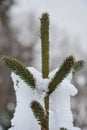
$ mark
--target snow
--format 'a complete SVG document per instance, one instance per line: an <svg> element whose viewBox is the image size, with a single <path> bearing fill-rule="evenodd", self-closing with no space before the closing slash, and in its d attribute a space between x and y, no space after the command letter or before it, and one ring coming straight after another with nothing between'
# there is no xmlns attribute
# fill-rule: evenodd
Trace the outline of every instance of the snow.
<svg viewBox="0 0 87 130"><path fill-rule="evenodd" d="M14 83L14 87L16 94L17 102L17 106L15 110L14 117L11 122L12 122L12 128L8 129L11 130L33 130L37 129L40 130L40 126L37 124L37 120L35 119L30 107L30 102L31 104L32 100L38 100L36 101L40 100L39 101L42 105L44 108L43 103L43 94L42 94L35 90L33 90L17 76L13 73L12 72L12 76L11 74ZM35 76L37 75L37 77L35 77L38 82L39 78L40 78L41 81L41 78L40 73L33 68L29 68L29 69L33 74Z"/></svg>
<svg viewBox="0 0 87 130"><path fill-rule="evenodd" d="M51 80L54 76L56 72L59 69L56 69L52 72L49 74L49 78L47 79L43 79L41 73L36 70L36 69L32 67L28 67L29 70L33 75L36 80L36 89L32 90L25 82L16 75L13 72L11 76L14 83L14 88L16 96L17 103L16 106L14 116L11 122L12 126L9 130L39 130L41 129L37 121L34 116L32 111L30 107L30 103L34 100L37 100L43 107L44 109L44 97L46 96L48 89L48 85ZM49 108L50 106L49 115L49 130L59 130L62 126L62 128L64 127L68 129L66 130L80 130L80 128L74 127L73 124L73 118L71 108L70 100L70 96L73 96L77 94L78 92L74 85L71 84L72 75L72 71L58 86L56 90L50 95L50 99Z"/></svg>
<svg viewBox="0 0 87 130"><path fill-rule="evenodd" d="M67 78L63 80L63 81L60 85L59 84L57 88L53 93L50 98L50 130L54 129L54 127L55 125L55 129L56 130L56 129L59 130L59 128L67 128L69 130L73 128L73 130L74 130L73 125L73 119L71 110L70 97L71 96L73 96L77 94L77 90L74 85L73 85L70 83L72 75L72 73L70 73L67 77ZM54 122L54 124L53 126L51 126L52 122ZM53 121L52 121L52 117L55 120ZM52 74L55 72L51 73L51 75L53 78Z"/></svg>

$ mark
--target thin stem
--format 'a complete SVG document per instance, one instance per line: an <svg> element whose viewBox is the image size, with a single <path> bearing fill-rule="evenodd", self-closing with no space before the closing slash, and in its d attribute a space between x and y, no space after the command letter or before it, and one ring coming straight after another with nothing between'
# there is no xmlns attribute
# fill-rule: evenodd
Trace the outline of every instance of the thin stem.
<svg viewBox="0 0 87 130"><path fill-rule="evenodd" d="M44 13L43 15L42 13L42 16L40 20L41 20L41 31L40 29L41 33L41 40L42 54L42 77L44 78L48 78L49 72L49 17L48 13ZM41 130L49 130L49 96L47 96L44 98L45 108L46 116L47 124L48 124L47 128L41 128Z"/></svg>
<svg viewBox="0 0 87 130"><path fill-rule="evenodd" d="M44 100L45 104L46 117L48 126L47 128L48 128L47 130L49 130L49 100L49 95L47 95Z"/></svg>

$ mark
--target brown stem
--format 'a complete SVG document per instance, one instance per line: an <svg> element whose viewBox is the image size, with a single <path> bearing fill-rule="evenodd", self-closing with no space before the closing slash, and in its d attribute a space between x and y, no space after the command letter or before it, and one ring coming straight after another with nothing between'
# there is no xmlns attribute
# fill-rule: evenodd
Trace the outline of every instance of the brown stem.
<svg viewBox="0 0 87 130"><path fill-rule="evenodd" d="M43 128L42 126L41 130L48 130L48 128Z"/></svg>
<svg viewBox="0 0 87 130"><path fill-rule="evenodd" d="M47 95L44 100L45 104L46 117L47 123L48 125L46 129L43 130L49 130L49 95Z"/></svg>
<svg viewBox="0 0 87 130"><path fill-rule="evenodd" d="M40 20L41 20L41 31L40 29L41 33L41 41L42 55L42 77L44 78L48 78L49 72L49 17L48 13L44 13L43 15L42 13L42 16ZM41 127L41 130L49 130L49 95L47 95L44 99L45 108L45 112L46 116L45 119L46 119L46 123L47 123L45 128Z"/></svg>

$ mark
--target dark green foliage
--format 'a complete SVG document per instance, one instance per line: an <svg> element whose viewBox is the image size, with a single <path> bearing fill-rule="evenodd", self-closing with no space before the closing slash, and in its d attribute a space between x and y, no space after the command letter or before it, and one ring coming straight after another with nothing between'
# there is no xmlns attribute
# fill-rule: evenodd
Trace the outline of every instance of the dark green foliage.
<svg viewBox="0 0 87 130"><path fill-rule="evenodd" d="M38 121L40 125L44 128L47 128L47 122L48 122L45 117L46 117L45 114L43 107L41 106L39 102L35 101L32 101L31 106L31 108L35 117Z"/></svg>
<svg viewBox="0 0 87 130"><path fill-rule="evenodd" d="M73 66L74 72L78 72L80 70L84 67L84 61L82 60L78 61L76 61Z"/></svg>
<svg viewBox="0 0 87 130"><path fill-rule="evenodd" d="M68 75L70 71L73 66L74 62L74 57L72 56L70 56L66 58L62 64L59 69L56 73L55 75L49 84L48 89L49 87L49 91L48 94L51 94L56 88L59 83L61 83L64 78Z"/></svg>
<svg viewBox="0 0 87 130"><path fill-rule="evenodd" d="M10 69L16 74L23 80L26 82L24 83L28 83L26 84L31 85L31 88L35 88L35 80L33 76L30 72L22 63L11 57L9 57L3 56L5 57L1 57L3 58L1 59L8 68Z"/></svg>
<svg viewBox="0 0 87 130"><path fill-rule="evenodd" d="M60 128L60 130L68 130L65 128Z"/></svg>
<svg viewBox="0 0 87 130"><path fill-rule="evenodd" d="M48 13L43 13L41 19L40 18L41 24L41 31L40 29L41 33L40 31L41 39L41 44L42 50L41 48L42 52L42 77L44 78L48 78L49 70L49 17Z"/></svg>
<svg viewBox="0 0 87 130"><path fill-rule="evenodd" d="M15 4L14 3L14 0L0 0L0 11L1 13L5 13L10 9L11 5ZM2 7L3 7L3 8L2 9Z"/></svg>

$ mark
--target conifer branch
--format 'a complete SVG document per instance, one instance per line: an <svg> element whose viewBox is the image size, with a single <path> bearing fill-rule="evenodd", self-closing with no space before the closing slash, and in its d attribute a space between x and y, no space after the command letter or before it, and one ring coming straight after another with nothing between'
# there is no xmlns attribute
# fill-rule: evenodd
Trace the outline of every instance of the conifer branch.
<svg viewBox="0 0 87 130"><path fill-rule="evenodd" d="M75 61L74 65L73 66L74 72L78 72L80 70L84 67L84 61L82 60L78 60L80 61Z"/></svg>
<svg viewBox="0 0 87 130"><path fill-rule="evenodd" d="M23 81L29 85L31 85L31 88L35 88L35 80L32 74L31 73L22 63L11 57L3 56L5 57L1 57L3 58L1 59L8 68L16 74L23 80L25 80Z"/></svg>
<svg viewBox="0 0 87 130"><path fill-rule="evenodd" d="M48 13L43 13L41 19L40 18L41 24L40 32L41 36L41 41L42 55L42 77L44 78L48 78L49 70L49 17Z"/></svg>
<svg viewBox="0 0 87 130"><path fill-rule="evenodd" d="M68 75L70 71L73 66L74 62L74 57L72 56L70 56L66 58L63 63L60 67L58 71L57 71L55 75L51 81L48 86L49 90L48 94L50 94L56 89L58 84L61 83L64 78Z"/></svg>
<svg viewBox="0 0 87 130"><path fill-rule="evenodd" d="M41 38L41 42L42 56L42 77L44 78L48 78L49 72L49 17L48 13L43 13L41 19L40 18L41 26L40 30ZM47 130L49 129L49 96L46 96L44 99L45 105L46 117L45 117L47 121L47 129L44 129ZM42 130L45 130L43 129L42 127Z"/></svg>
<svg viewBox="0 0 87 130"><path fill-rule="evenodd" d="M31 106L31 108L36 119L37 119L39 123L43 128L47 128L48 124L48 122L45 117L45 113L43 108L40 104L40 103L36 101L32 101Z"/></svg>

